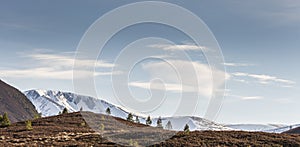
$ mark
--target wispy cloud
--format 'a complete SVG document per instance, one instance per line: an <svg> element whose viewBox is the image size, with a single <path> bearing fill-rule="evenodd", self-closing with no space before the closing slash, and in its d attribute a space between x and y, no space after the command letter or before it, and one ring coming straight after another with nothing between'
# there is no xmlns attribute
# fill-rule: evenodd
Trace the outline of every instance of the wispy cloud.
<svg viewBox="0 0 300 147"><path fill-rule="evenodd" d="M164 86L155 85L155 83L136 81L129 83L129 86L139 87L140 88L149 89L151 84L151 88L169 91L174 92L196 92L203 96L210 97L212 93L213 86L219 87L230 77L229 74L219 70L214 71L216 77L212 77L212 70L208 65L193 61L177 60L168 60L168 63L164 62L151 62L143 65L144 70L148 71L152 78L158 78L164 80ZM215 84L211 79L215 78L217 82Z"/></svg>
<svg viewBox="0 0 300 147"><path fill-rule="evenodd" d="M232 63L228 62L223 64L226 66L235 67L242 67L253 66L253 64L241 63Z"/></svg>
<svg viewBox="0 0 300 147"><path fill-rule="evenodd" d="M127 84L130 86L146 89L163 90L164 90L177 93L184 92L194 92L196 91L194 87L185 85L177 84L168 83L164 83L164 85L163 86L158 83L152 82L153 83L149 82L131 82Z"/></svg>
<svg viewBox="0 0 300 147"><path fill-rule="evenodd" d="M234 73L232 73L233 76L238 77L242 77L251 78L257 80L258 83L263 84L270 84L276 82L276 83L287 84L289 86L293 85L296 83L293 81L284 79L269 75L261 74L253 74L238 72Z"/></svg>
<svg viewBox="0 0 300 147"><path fill-rule="evenodd" d="M256 100L263 99L263 97L261 96L247 96L249 97L245 96L247 97L241 97L241 99L246 100Z"/></svg>
<svg viewBox="0 0 300 147"><path fill-rule="evenodd" d="M179 50L183 51L184 50L197 51L201 51L207 49L207 48L203 46L199 46L191 44L176 45L170 44L154 44L149 46L150 47L160 49L162 49L168 51L174 51Z"/></svg>
<svg viewBox="0 0 300 147"><path fill-rule="evenodd" d="M241 100L257 100L264 99L264 97L262 96L247 96L233 95L229 94L226 96L231 97L237 98Z"/></svg>
<svg viewBox="0 0 300 147"><path fill-rule="evenodd" d="M31 54L26 53L22 53L21 56L29 58L34 60L39 61L39 63L44 65L47 66L52 65L64 67L73 67L75 60L74 53L57 53L47 52L45 53L41 52L37 51L39 52L29 53ZM105 62L103 61L98 61L87 59L77 59L76 62L77 62L77 66L84 66L84 67L88 66L97 68L109 68L114 67L114 64Z"/></svg>
<svg viewBox="0 0 300 147"><path fill-rule="evenodd" d="M26 60L31 64L24 66L18 66L21 68L10 69L12 68L4 68L0 69L0 77L19 78L31 78L54 79L64 79L69 80L73 78L73 68L75 60L74 57L74 53L56 53L49 50L37 49L32 52L18 54ZM79 76L75 77L81 78L88 74L92 74L95 76L104 76L116 74L120 74L120 71L113 72L109 70L116 65L103 61L96 61L88 59L81 59L76 61L78 66L76 69ZM95 67L95 71L86 71L84 67Z"/></svg>

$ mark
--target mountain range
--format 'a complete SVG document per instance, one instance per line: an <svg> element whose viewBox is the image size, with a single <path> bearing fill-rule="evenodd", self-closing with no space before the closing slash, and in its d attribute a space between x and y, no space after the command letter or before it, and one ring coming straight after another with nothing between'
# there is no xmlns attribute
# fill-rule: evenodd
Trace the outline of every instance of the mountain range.
<svg viewBox="0 0 300 147"><path fill-rule="evenodd" d="M106 109L109 108L112 116L121 118L126 119L130 112L125 111L125 108L120 107L107 102L103 100L87 96L79 95L73 93L67 92L56 91L48 90L30 90L23 93L27 96L27 97L35 106L38 112L42 114L42 116L52 116L56 115L60 112L65 108L67 108L69 112L76 112L81 109L84 111L88 111L96 113L100 113L104 114ZM173 117L162 117L162 125L166 126L167 122L170 121L172 125L172 130L183 130L185 124L189 124L190 130L230 130L230 128L224 126L205 119L199 117L185 116L177 116ZM146 117L144 116L133 114L135 120L135 116L138 116L140 123L146 124ZM152 126L156 126L157 118L152 118Z"/></svg>
<svg viewBox="0 0 300 147"><path fill-rule="evenodd" d="M30 90L23 93L27 96L27 97L33 104L36 108L38 112L42 114L42 116L52 116L56 115L60 112L65 108L67 108L69 112L76 112L80 110L88 111L96 113L100 113L105 114L105 110L110 107L111 114L112 116L121 118L126 119L129 113L126 109L115 105L100 99L95 98L87 96L80 95L68 92L57 91L47 90ZM162 117L162 124L164 128L169 120L172 125L172 130L178 131L183 130L185 124L189 124L190 130L229 130L254 131L276 133L281 133L300 126L299 124L290 126L289 125L275 124L219 124L199 117L191 116L175 116L171 117ZM138 114L133 114L135 120L135 116L138 116L140 122L145 124L147 118ZM158 118L152 118L152 126L156 126L156 122Z"/></svg>

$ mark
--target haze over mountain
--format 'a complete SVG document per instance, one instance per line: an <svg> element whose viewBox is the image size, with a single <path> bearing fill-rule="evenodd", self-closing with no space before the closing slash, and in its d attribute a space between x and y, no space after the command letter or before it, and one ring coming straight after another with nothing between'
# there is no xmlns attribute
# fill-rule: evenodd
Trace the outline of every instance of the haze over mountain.
<svg viewBox="0 0 300 147"><path fill-rule="evenodd" d="M7 112L11 122L16 122L30 119L34 118L34 116L38 114L34 106L27 98L24 94L15 88L11 86L0 80L0 114Z"/></svg>

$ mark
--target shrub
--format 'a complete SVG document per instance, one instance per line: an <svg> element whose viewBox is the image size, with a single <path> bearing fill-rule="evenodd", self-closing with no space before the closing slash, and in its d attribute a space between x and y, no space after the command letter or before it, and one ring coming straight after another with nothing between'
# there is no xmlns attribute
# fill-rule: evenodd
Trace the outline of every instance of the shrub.
<svg viewBox="0 0 300 147"><path fill-rule="evenodd" d="M104 121L105 119L105 117L103 116L101 116L101 120Z"/></svg>
<svg viewBox="0 0 300 147"><path fill-rule="evenodd" d="M131 146L135 147L139 146L137 141L133 141L131 138L129 141L129 146Z"/></svg>
<svg viewBox="0 0 300 147"><path fill-rule="evenodd" d="M83 122L79 125L83 127L87 125L85 124L87 123Z"/></svg>
<svg viewBox="0 0 300 147"><path fill-rule="evenodd" d="M34 119L37 119L41 117L41 113L36 114L34 115Z"/></svg>

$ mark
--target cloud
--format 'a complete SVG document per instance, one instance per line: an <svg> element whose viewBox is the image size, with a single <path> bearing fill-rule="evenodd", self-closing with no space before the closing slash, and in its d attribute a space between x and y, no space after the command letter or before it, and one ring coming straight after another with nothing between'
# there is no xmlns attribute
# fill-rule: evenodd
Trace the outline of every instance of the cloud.
<svg viewBox="0 0 300 147"><path fill-rule="evenodd" d="M256 100L263 99L263 97L259 96L250 96L246 97L241 97L241 99L246 100Z"/></svg>
<svg viewBox="0 0 300 147"><path fill-rule="evenodd" d="M179 93L183 91L184 89L185 91L183 92L195 92L194 87L190 86L183 85L179 84L166 83L165 82L163 88L160 84L153 82L155 83L151 82L131 82L127 85L131 86L145 89L163 90L164 90L172 92Z"/></svg>
<svg viewBox="0 0 300 147"><path fill-rule="evenodd" d="M73 67L75 60L74 54L70 53L63 53L59 54L55 53L50 53L34 52L36 53L24 54L21 56L25 57L30 58L34 60L39 61L41 65L42 64L46 66L52 65L64 67ZM77 59L76 61L78 66L84 67L88 66L98 68L110 68L114 67L114 64L109 63L102 61L98 61L87 59Z"/></svg>
<svg viewBox="0 0 300 147"><path fill-rule="evenodd" d="M269 84L273 82L274 84L274 82L278 83L291 85L295 84L295 82L290 80L283 79L273 76L262 74L253 74L238 72L234 73L232 73L233 76L238 77L246 77L251 78L257 80L258 83L263 84Z"/></svg>
<svg viewBox="0 0 300 147"><path fill-rule="evenodd" d="M168 63L161 61L150 62L143 65L143 69L149 73L152 79L156 78L160 79L164 82L164 86L155 85L151 85L151 88L169 91L174 92L196 92L203 96L210 97L212 93L213 85L215 88L219 87L230 77L229 74L219 70L214 71L215 75L216 76L212 77L212 69L208 65L193 61L177 60L168 60ZM129 86L139 87L140 88L149 89L150 84L154 84L149 82L134 81L129 83ZM216 77L216 84L211 80Z"/></svg>
<svg viewBox="0 0 300 147"><path fill-rule="evenodd" d="M229 94L226 96L230 97L234 97L242 100L257 100L264 99L264 97L262 96L247 96L233 95Z"/></svg>
<svg viewBox="0 0 300 147"><path fill-rule="evenodd" d="M253 64L239 63L224 63L225 66L236 67L242 67L253 66Z"/></svg>
<svg viewBox="0 0 300 147"><path fill-rule="evenodd" d="M8 68L4 68L0 69L0 76L10 78L30 78L53 79L62 79L69 80L73 79L73 66L75 61L74 57L74 53L56 53L49 50L41 49L37 49L33 52L27 53L20 53L19 55L24 58L24 62L23 66L19 65L18 64L18 68L12 69ZM76 69L78 74L77 78L82 78L87 75L92 73L95 76L105 76L117 74L122 74L118 71L113 72L109 70L116 65L103 61L97 61L86 59L81 59L76 61L78 63L78 67ZM88 71L83 67L95 67L95 71Z"/></svg>
<svg viewBox="0 0 300 147"><path fill-rule="evenodd" d="M300 1L290 0L272 0L272 4L268 1L263 1L257 0L255 1L249 1L245 2L239 1L234 1L234 4L232 4L233 8L233 10L238 11L242 14L245 14L245 16L250 16L253 18L272 26L287 26L291 27L292 26L299 27L300 17L299 18L300 8ZM256 4L259 3L259 5ZM265 9L268 8L270 9Z"/></svg>
<svg viewBox="0 0 300 147"><path fill-rule="evenodd" d="M207 48L203 46L199 46L190 44L179 45L165 44L156 44L148 46L150 47L160 49L162 49L168 51L174 51L178 50L183 51L187 50L192 51L203 51L204 49L208 49Z"/></svg>

